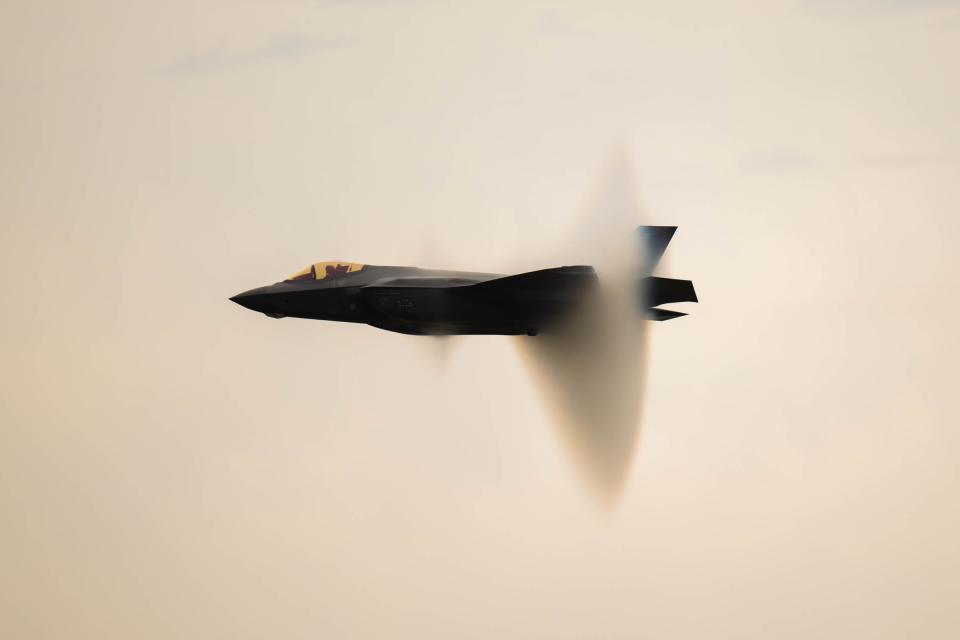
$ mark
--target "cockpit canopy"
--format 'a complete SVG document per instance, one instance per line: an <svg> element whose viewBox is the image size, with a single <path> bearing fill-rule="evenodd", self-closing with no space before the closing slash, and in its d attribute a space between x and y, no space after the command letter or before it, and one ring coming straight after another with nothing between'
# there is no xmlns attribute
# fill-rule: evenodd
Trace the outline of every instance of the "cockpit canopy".
<svg viewBox="0 0 960 640"><path fill-rule="evenodd" d="M297 272L285 280L288 282L292 281L311 280L323 280L327 278L334 278L361 271L365 266L364 264L333 261L328 262L321 262L315 263Z"/></svg>

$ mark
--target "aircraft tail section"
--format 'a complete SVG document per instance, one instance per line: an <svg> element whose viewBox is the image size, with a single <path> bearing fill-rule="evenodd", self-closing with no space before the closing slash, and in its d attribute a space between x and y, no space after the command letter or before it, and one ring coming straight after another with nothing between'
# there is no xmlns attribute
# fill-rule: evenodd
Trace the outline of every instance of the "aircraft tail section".
<svg viewBox="0 0 960 640"><path fill-rule="evenodd" d="M677 226L639 226L636 231L640 241L643 258L642 275L646 276L652 274L661 259L677 229Z"/></svg>
<svg viewBox="0 0 960 640"><path fill-rule="evenodd" d="M575 308L584 297L585 292L599 283L596 271L591 266L563 266L496 278L461 288L460 293L510 301L532 317L555 318ZM647 319L660 321L683 317L686 313L656 308L664 304L699 301L692 281L654 276L650 275L659 262L677 229L675 226L644 226L636 229L642 244L643 260L640 276L636 282L637 300Z"/></svg>
<svg viewBox="0 0 960 640"><path fill-rule="evenodd" d="M682 302L699 302L692 281L657 277L648 277L641 280L641 290L649 307L655 307L662 304Z"/></svg>
<svg viewBox="0 0 960 640"><path fill-rule="evenodd" d="M687 314L669 310L655 308L662 304L681 302L699 302L692 282L688 280L655 277L651 275L656 268L674 235L677 230L677 226L640 226L636 232L641 243L640 250L643 258L640 270L640 278L638 282L639 300L648 319L659 321L673 319Z"/></svg>
<svg viewBox="0 0 960 640"><path fill-rule="evenodd" d="M685 313L666 309L654 308L646 309L646 315L647 319L655 321L663 321L689 315Z"/></svg>

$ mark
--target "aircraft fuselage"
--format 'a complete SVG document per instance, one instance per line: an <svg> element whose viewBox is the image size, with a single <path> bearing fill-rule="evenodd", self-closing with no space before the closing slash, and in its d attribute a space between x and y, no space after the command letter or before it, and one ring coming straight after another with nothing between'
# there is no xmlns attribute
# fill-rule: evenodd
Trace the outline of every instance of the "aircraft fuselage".
<svg viewBox="0 0 960 640"><path fill-rule="evenodd" d="M275 318L291 317L366 324L386 330L415 335L486 334L514 335L533 335L553 329L579 305L588 304L598 282L596 271L591 266L565 266L511 275L423 269L415 267L368 265L336 261L314 263L281 282L247 291L231 298L235 303ZM683 313L658 307L665 303L698 301L692 282L651 276L676 227L647 227L637 229L644 262L638 270L635 295L638 308L647 318L660 321L680 317Z"/></svg>
<svg viewBox="0 0 960 640"><path fill-rule="evenodd" d="M565 286L534 289L526 287L481 286L505 278L497 274L426 270L413 267L390 267L366 265L360 271L316 279L286 281L240 293L230 299L242 306L275 318L289 317L369 324L386 330L416 335L483 334L518 335L534 335L550 325L577 303L583 295L571 295L571 288L584 295L597 278L590 267L564 267L550 270L552 280L561 279Z"/></svg>

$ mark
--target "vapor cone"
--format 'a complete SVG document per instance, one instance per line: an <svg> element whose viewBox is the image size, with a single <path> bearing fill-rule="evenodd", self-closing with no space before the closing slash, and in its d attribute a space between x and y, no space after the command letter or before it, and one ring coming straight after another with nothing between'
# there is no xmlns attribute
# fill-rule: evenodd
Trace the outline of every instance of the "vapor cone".
<svg viewBox="0 0 960 640"><path fill-rule="evenodd" d="M641 218L626 157L621 153L612 160L567 252L566 264L593 265L597 271L601 283L594 296L553 332L515 340L551 415L553 426L587 489L602 506L615 507L622 496L639 438L646 362L646 325L638 299L636 276L642 259L635 232Z"/></svg>

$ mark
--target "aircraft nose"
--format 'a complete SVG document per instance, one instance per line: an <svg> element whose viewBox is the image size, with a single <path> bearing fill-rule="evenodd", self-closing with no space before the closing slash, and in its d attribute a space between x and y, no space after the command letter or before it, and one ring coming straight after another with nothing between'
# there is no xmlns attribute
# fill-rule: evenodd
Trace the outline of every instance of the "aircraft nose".
<svg viewBox="0 0 960 640"><path fill-rule="evenodd" d="M261 287L240 293L231 297L230 300L244 307L253 311L269 314L273 312L272 305L270 301L270 294L266 291L267 287Z"/></svg>

